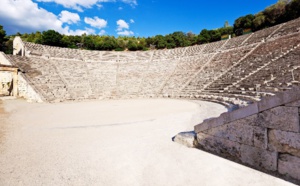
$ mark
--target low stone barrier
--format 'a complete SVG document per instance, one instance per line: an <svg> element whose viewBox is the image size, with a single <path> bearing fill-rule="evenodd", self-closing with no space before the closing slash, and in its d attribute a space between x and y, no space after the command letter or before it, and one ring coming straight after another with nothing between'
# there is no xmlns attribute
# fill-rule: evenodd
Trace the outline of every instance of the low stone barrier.
<svg viewBox="0 0 300 186"><path fill-rule="evenodd" d="M221 114L219 117L206 120L194 128L197 135L197 144L199 148L213 153L232 160L249 166L262 171L267 172L298 184L300 183L300 124L299 120L300 96L300 88L296 87L292 89L273 96L264 98L259 102L254 103L250 105L231 112Z"/></svg>

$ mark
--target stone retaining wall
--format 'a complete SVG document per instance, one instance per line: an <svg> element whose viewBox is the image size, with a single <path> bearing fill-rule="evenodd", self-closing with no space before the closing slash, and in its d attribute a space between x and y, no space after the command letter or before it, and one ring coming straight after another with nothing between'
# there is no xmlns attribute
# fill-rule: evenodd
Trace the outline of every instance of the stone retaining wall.
<svg viewBox="0 0 300 186"><path fill-rule="evenodd" d="M195 131L197 135L197 140L199 148L203 149L226 158L239 162L254 168L283 178L299 184L300 182L300 128L299 119L300 97L300 88L298 87L278 94L276 96L266 97L259 102L254 103L246 107L230 112L221 114L218 118L209 119L200 124L195 126Z"/></svg>
<svg viewBox="0 0 300 186"><path fill-rule="evenodd" d="M43 100L40 95L36 92L26 79L23 77L22 73L19 73L18 78L18 97L22 97L31 102L43 102Z"/></svg>
<svg viewBox="0 0 300 186"><path fill-rule="evenodd" d="M11 89L12 80L13 76L11 72L1 71L0 72L0 95L7 95L5 96L9 95L9 89Z"/></svg>

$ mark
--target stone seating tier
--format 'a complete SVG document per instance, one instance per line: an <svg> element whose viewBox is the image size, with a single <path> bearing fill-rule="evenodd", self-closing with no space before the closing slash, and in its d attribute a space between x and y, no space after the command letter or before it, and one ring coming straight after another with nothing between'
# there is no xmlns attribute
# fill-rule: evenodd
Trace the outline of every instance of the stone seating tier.
<svg viewBox="0 0 300 186"><path fill-rule="evenodd" d="M239 81L240 79L248 77L248 76L264 67L267 64L277 60L281 57L286 54L300 43L300 39L299 34L291 35L274 40L263 43L257 48L246 58L225 74L212 84L209 87L212 88L218 87L218 84L220 81L224 83L232 84Z"/></svg>
<svg viewBox="0 0 300 186"><path fill-rule="evenodd" d="M273 38L284 36L288 36L287 35L295 33L300 32L300 18L297 18L297 19L290 21L285 24L270 37Z"/></svg>
<svg viewBox="0 0 300 186"><path fill-rule="evenodd" d="M29 52L29 57L15 58L17 64L27 77L38 86L43 94L48 95L49 100L56 99L64 100L97 98L138 97L142 96L155 97L165 95L177 97L184 93L204 92L219 93L241 90L243 95L254 96L248 91L256 91L275 92L286 89L298 83L298 69L294 69L299 65L298 55L299 51L294 48L299 45L300 37L298 33L299 18L290 22L246 35L222 41L206 44L166 50L138 51L134 52L92 51L54 47L24 42L25 48ZM34 51L42 55L33 55ZM292 70L296 71L292 77Z"/></svg>
<svg viewBox="0 0 300 186"><path fill-rule="evenodd" d="M253 33L251 37L247 40L245 44L251 44L260 42L264 40L265 40L272 35L272 33L283 26L281 23L280 25L278 25L271 27L261 30L258 31Z"/></svg>
<svg viewBox="0 0 300 186"><path fill-rule="evenodd" d="M244 80L243 80L236 85L234 86L238 86L242 88L246 88L246 87L255 85L259 85L260 88L271 86L272 87L276 87L291 86L293 81L295 82L300 81L299 72L298 68L300 59L300 47L297 47L297 48L281 58L271 63L267 66L251 76Z"/></svg>
<svg viewBox="0 0 300 186"><path fill-rule="evenodd" d="M243 46L244 41L248 39L247 38L251 37L251 34L247 34L237 37L235 37L229 40L228 41L224 46L223 49L229 49L236 48L242 46Z"/></svg>
<svg viewBox="0 0 300 186"><path fill-rule="evenodd" d="M228 69L237 63L241 58L249 53L254 46L254 45L251 46L243 47L233 50L226 51L218 53L213 57L209 64L206 65L201 71L201 73L190 82L188 86L191 86L196 88L197 89L202 89L204 85L214 81L217 80L216 78L226 72L227 68Z"/></svg>

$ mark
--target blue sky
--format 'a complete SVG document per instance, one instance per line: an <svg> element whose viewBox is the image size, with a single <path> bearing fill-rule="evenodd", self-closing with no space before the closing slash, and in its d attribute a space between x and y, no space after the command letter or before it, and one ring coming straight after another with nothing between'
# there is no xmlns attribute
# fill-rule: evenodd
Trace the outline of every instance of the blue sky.
<svg viewBox="0 0 300 186"><path fill-rule="evenodd" d="M0 13L0 25L3 25L8 35L18 32L23 33L28 33L53 29L63 34L74 35L80 35L84 33L90 34L109 35L119 36L124 35L146 37L160 34L164 35L178 31L188 32L191 31L197 34L204 28L211 29L222 27L225 21L228 20L231 26L237 17L251 13L254 14L277 2L277 0L253 0L211 1L191 0L187 1L181 0L148 0L150 1L142 0L1 0Z"/></svg>

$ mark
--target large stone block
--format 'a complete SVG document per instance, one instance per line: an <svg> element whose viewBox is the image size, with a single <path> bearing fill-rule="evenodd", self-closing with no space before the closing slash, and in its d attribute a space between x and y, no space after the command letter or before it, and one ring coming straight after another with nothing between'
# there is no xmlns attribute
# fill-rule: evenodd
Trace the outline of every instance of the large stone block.
<svg viewBox="0 0 300 186"><path fill-rule="evenodd" d="M254 146L259 148L266 149L267 149L268 140L267 129L268 128L260 127L253 127L253 142Z"/></svg>
<svg viewBox="0 0 300 186"><path fill-rule="evenodd" d="M241 108L229 113L230 122L231 121L233 121L247 117L258 113L258 104L256 103L254 103L245 107Z"/></svg>
<svg viewBox="0 0 300 186"><path fill-rule="evenodd" d="M193 132L182 132L176 135L173 140L178 143L188 147L191 148L196 147L197 143L196 137L196 133L192 131Z"/></svg>
<svg viewBox="0 0 300 186"><path fill-rule="evenodd" d="M217 154L224 157L228 157L240 160L240 145L239 143L224 139L213 136L207 134L201 133L197 133L197 139L199 147L203 149Z"/></svg>
<svg viewBox="0 0 300 186"><path fill-rule="evenodd" d="M287 175L295 179L296 179L300 180L300 158L286 154L283 154L279 156L278 163L278 171L280 174Z"/></svg>
<svg viewBox="0 0 300 186"><path fill-rule="evenodd" d="M272 151L276 151L284 153L287 153L300 157L300 133L296 133L283 131L277 130L270 130L268 135L269 141L268 145L268 149Z"/></svg>
<svg viewBox="0 0 300 186"><path fill-rule="evenodd" d="M274 129L282 130L286 131L299 132L300 128L299 123L299 117L298 108L296 107L290 107L280 106L269 110L267 110L261 113L259 113L259 119L257 123L260 126L269 128Z"/></svg>
<svg viewBox="0 0 300 186"><path fill-rule="evenodd" d="M283 98L285 103L287 103L294 102L300 99L300 87L295 87L291 89L284 92L283 93Z"/></svg>
<svg viewBox="0 0 300 186"><path fill-rule="evenodd" d="M278 153L276 152L272 152L258 148L246 145L241 145L241 161L244 163L254 167L258 169L264 169L272 171L276 171L277 169L277 163Z"/></svg>
<svg viewBox="0 0 300 186"><path fill-rule="evenodd" d="M300 100L296 100L298 101L291 102L285 105L285 106L292 107L300 107Z"/></svg>
<svg viewBox="0 0 300 186"><path fill-rule="evenodd" d="M212 118L205 120L201 123L199 124L194 126L194 131L197 133L201 132L205 130L208 130L210 126L210 125L213 121L215 118Z"/></svg>
<svg viewBox="0 0 300 186"><path fill-rule="evenodd" d="M258 115L256 114L254 115L253 115L234 121L240 123L241 123L245 125L257 126L258 119ZM232 121L231 123L233 123Z"/></svg>
<svg viewBox="0 0 300 186"><path fill-rule="evenodd" d="M284 100L283 92L280 92L275 95L276 96L265 97L259 102L258 103L258 108L259 112L260 112L276 107L284 104L285 103Z"/></svg>
<svg viewBox="0 0 300 186"><path fill-rule="evenodd" d="M255 127L249 124L250 123L257 119L256 118L251 116L249 117L231 122L218 127L209 129L210 130L203 131L203 133L221 138L244 144L253 145L253 128Z"/></svg>
<svg viewBox="0 0 300 186"><path fill-rule="evenodd" d="M212 128L220 126L226 123L226 121L223 114L216 118L213 118L203 121L203 123L199 124L194 127L194 129L196 133L204 131L209 129Z"/></svg>

